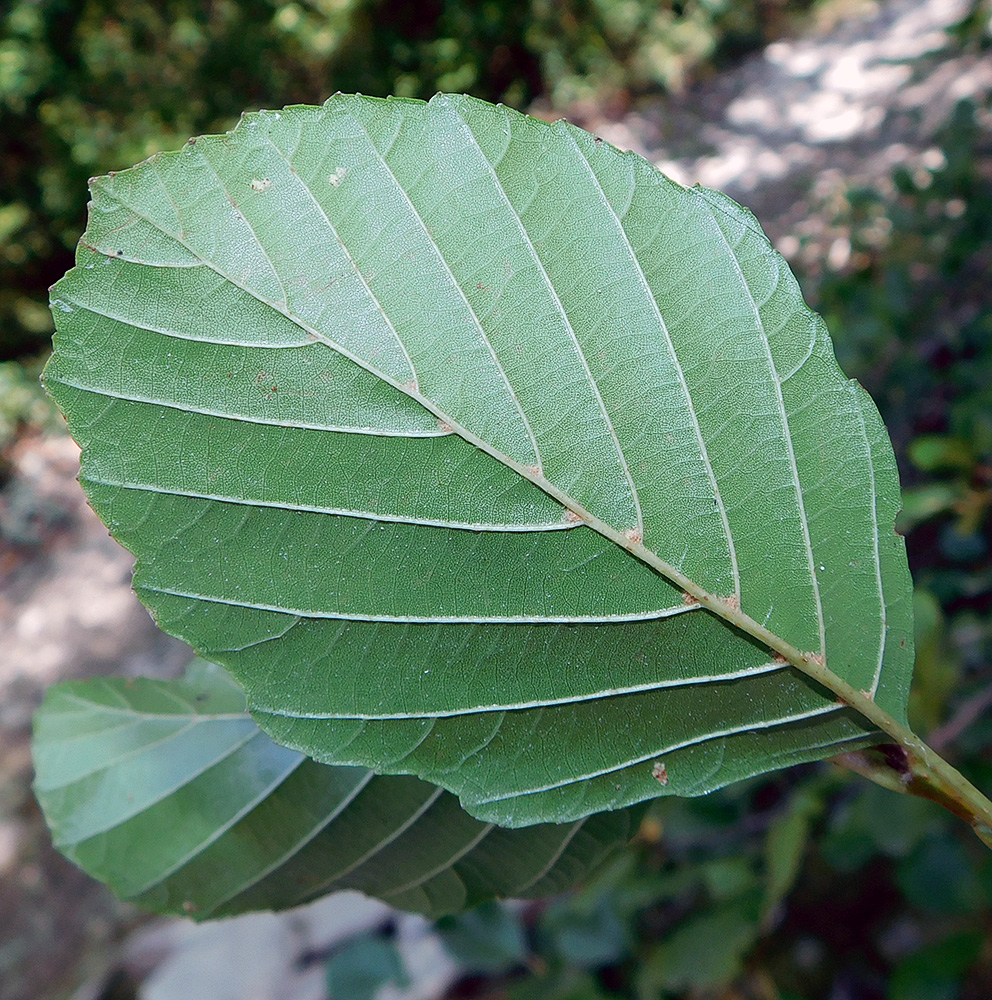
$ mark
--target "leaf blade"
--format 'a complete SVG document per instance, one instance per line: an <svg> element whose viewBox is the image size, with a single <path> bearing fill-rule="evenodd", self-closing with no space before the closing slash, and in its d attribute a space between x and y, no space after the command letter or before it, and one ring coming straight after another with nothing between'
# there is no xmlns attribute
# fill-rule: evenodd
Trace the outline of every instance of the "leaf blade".
<svg viewBox="0 0 992 1000"><path fill-rule="evenodd" d="M377 777L366 769L323 766L273 742L258 730L244 710L244 697L225 671L198 661L179 682L109 680L67 683L52 688L37 716L33 748L37 794L59 850L123 896L157 911L207 918L252 910L290 907L337 889L355 888L407 908L438 915L500 895L532 895L569 887L633 834L636 815L624 813L563 827L541 825L522 832L496 831L463 813L453 796L412 777ZM91 747L86 770L73 760L82 728ZM122 759L118 751L121 719L127 720L133 752ZM172 775L172 784L144 785L154 775ZM169 741L159 739L163 722L172 725ZM146 768L141 758L153 758L156 768Z"/></svg>
<svg viewBox="0 0 992 1000"><path fill-rule="evenodd" d="M763 628L796 651L814 651L842 678L902 719L912 656L905 553L889 529L899 498L890 448L874 406L839 372L823 324L805 307L794 279L748 213L713 192L680 189L646 164L562 123L550 125L472 100L441 95L428 104L335 96L323 107L251 115L234 131L97 183L89 244L120 265L120 287L88 279L88 307L123 316L115 301L159 282L151 257L169 262L156 304L176 274L214 274L229 301L267 306L283 346L231 343L249 359L333 356L355 370L291 431L350 441L327 456L326 479L354 482L346 461L369 422L354 417L367 390L377 392L379 461L370 482L411 484L389 490L390 510L366 489L357 528L347 501L310 504L291 525L258 488L236 498L199 484L185 497L164 497L170 470L153 483L154 461L130 481L161 497L135 496L120 468L134 459L112 445L102 401L93 405L90 498L140 560L137 586L162 623L232 669L246 686L258 720L282 738L320 757L431 776L483 811L498 798L500 823L570 817L659 794L705 792L723 780L866 744L878 733L753 641ZM282 437L255 445L259 458L228 445L229 481L266 478L285 456L288 486L315 481L299 438ZM453 502L417 478L416 454L429 471L450 454L516 488L480 490L481 470L460 481L474 495ZM553 787L529 735L546 715L574 735L558 759L570 803L533 804ZM102 371L64 316L50 382L67 410L81 408L59 384L81 365ZM398 514L397 498L406 493L447 506L450 518ZM244 441L249 423L228 396L220 415ZM547 651L565 626L578 630L572 658ZM730 696L723 720L684 728ZM679 774L681 749L709 745L705 755ZM148 337L130 363L150 364L161 353ZM665 754L669 784L652 779L647 764ZM719 762L732 745L747 758L732 768ZM636 703L639 729L633 734L622 710ZM271 655L284 664L280 680L261 662ZM418 426L407 403L419 405L430 420ZM203 323L191 319L185 329L203 340ZM632 664L621 638L646 659ZM685 662L696 685L685 699ZM621 775L621 796L602 776ZM193 372L176 384L190 397ZM150 538L152 520L166 540Z"/></svg>

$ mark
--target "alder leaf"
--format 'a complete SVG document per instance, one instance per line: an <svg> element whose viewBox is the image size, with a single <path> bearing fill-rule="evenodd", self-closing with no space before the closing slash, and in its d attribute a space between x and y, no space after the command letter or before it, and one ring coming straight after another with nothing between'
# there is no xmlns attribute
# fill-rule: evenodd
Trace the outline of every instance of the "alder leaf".
<svg viewBox="0 0 992 1000"><path fill-rule="evenodd" d="M292 907L338 889L357 889L400 907L438 917L499 896L538 897L567 890L612 851L624 845L636 829L637 810L601 814L575 823L507 830L470 818L450 794L410 776L377 776L365 768L325 766L269 740L246 713L243 693L223 669L196 660L181 681L105 679L58 684L49 690L36 718L33 752L36 770L35 790L57 847L92 876L108 884L120 896L153 911L205 919L250 911Z"/></svg>
<svg viewBox="0 0 992 1000"><path fill-rule="evenodd" d="M237 128L92 182L91 213L74 268L52 290L58 334L46 381L84 449L81 480L95 509L138 560L134 586L160 624L236 674L258 724L278 740L323 761L416 775L457 793L472 815L506 825L568 820L664 794L696 795L765 771L880 742L879 718L903 720L912 665L911 588L902 540L892 529L900 497L891 445L870 397L839 370L823 322L805 306L794 278L749 213L716 192L677 186L647 163L563 122L549 124L469 98L439 95L429 103L336 95L323 106L247 114Z"/></svg>

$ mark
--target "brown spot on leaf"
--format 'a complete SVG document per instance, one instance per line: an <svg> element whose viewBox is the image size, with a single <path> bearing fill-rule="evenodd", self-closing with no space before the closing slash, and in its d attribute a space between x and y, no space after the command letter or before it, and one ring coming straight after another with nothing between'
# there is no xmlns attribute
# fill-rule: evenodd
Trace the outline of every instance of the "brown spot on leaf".
<svg viewBox="0 0 992 1000"><path fill-rule="evenodd" d="M652 770L652 777L659 782L662 786L668 786L669 780L666 765L660 760L654 763Z"/></svg>

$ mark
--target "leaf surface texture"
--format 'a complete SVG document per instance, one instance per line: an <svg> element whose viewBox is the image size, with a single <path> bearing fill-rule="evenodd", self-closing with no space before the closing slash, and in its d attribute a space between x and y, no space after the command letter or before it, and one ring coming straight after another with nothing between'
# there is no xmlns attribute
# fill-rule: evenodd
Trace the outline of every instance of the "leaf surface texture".
<svg viewBox="0 0 992 1000"><path fill-rule="evenodd" d="M33 748L36 771L35 789L58 848L90 874L144 908L202 919L256 910L289 908L337 889L357 889L402 908L438 917L496 897L549 895L565 890L634 833L637 815L628 810L561 825L542 824L523 830L507 830L473 819L459 807L456 797L411 776L377 776L365 768L326 766L269 740L246 713L244 695L224 670L199 660L179 681L105 679L61 684L51 688L37 716Z"/></svg>
<svg viewBox="0 0 992 1000"><path fill-rule="evenodd" d="M661 794L698 794L754 774L878 741L870 724L671 582L676 573L749 616L903 719L912 661L910 585L902 541L892 528L900 497L891 447L871 399L839 371L823 322L804 305L794 278L750 214L716 192L678 187L644 161L561 121L552 125L468 98L440 95L429 103L336 96L323 105L247 115L236 129L94 182L90 219L75 268L52 290L59 333L46 380L84 448L82 484L113 533L139 557L135 587L163 626L235 672L259 724L276 738L321 760L417 775L456 792L473 815L505 825L571 820Z"/></svg>

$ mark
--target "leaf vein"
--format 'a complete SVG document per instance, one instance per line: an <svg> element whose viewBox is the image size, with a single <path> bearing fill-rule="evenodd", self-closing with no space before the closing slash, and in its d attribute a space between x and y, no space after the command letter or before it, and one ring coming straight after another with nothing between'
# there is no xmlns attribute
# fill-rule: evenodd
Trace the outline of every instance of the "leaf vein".
<svg viewBox="0 0 992 1000"><path fill-rule="evenodd" d="M799 516L800 525L817 615L821 655L826 656L825 623L822 601L815 569L815 561L806 513L804 499L789 421L779 380L767 335L758 307L734 250L720 225L716 222L715 229L718 237L727 249L728 256L739 280L739 285L750 304L764 350L782 429ZM715 209L705 197L699 194L699 199L712 217Z"/></svg>
<svg viewBox="0 0 992 1000"><path fill-rule="evenodd" d="M575 354L583 369L614 447L619 467L627 483L629 494L636 512L635 530L642 535L644 525L639 496L613 422L574 328L555 287L522 221L513 206L495 170L479 144L471 128L458 112L454 110L453 115L460 123L462 130L476 149L490 174L495 188L524 240L528 252L535 264L542 280L561 319L563 327L573 346ZM619 524L621 530L625 527Z"/></svg>
<svg viewBox="0 0 992 1000"><path fill-rule="evenodd" d="M553 790L620 771L632 766L670 754L688 747L724 737L786 725L846 709L845 705L832 703L809 711L759 723L752 723L699 735L672 745L658 748L651 752L608 767L568 778L545 785L478 799L479 803L492 803Z"/></svg>
<svg viewBox="0 0 992 1000"><path fill-rule="evenodd" d="M727 544L734 582L734 591L739 600L741 592L740 574L734 538L730 528L726 507L715 474L683 367L666 322L649 284L641 262L634 251L625 228L608 198L597 175L570 130L564 129L564 133L568 136L580 160L593 181L602 204L615 223L615 228L621 238L640 285L661 331L678 378L680 389L685 400L702 461L713 492Z"/></svg>

